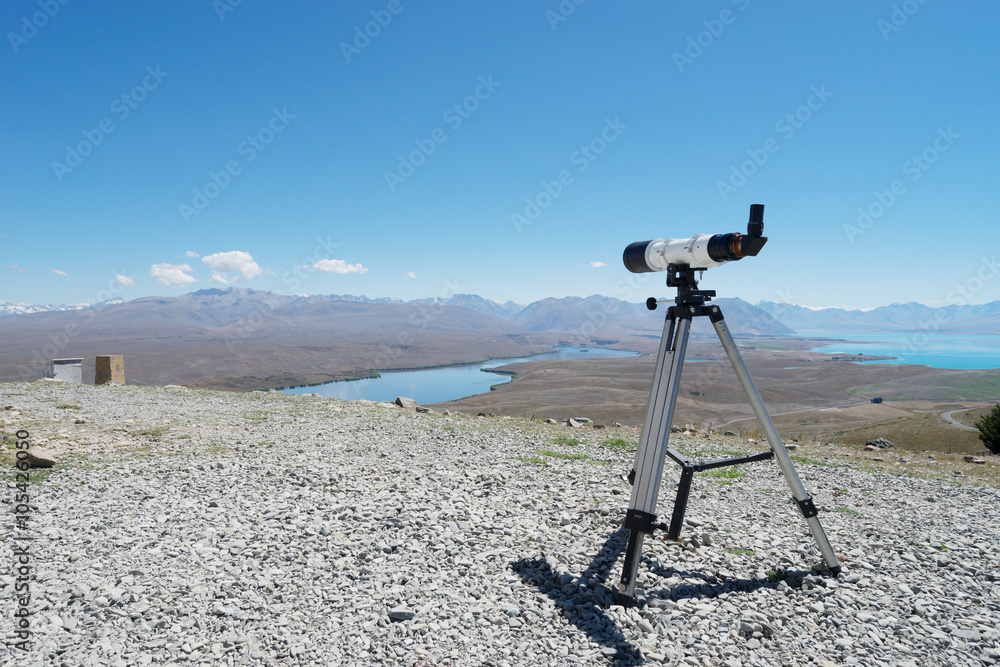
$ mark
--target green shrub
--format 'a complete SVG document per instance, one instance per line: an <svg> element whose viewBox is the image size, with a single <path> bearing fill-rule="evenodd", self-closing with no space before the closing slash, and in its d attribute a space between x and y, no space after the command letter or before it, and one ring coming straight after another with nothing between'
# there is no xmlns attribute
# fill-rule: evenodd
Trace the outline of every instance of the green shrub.
<svg viewBox="0 0 1000 667"><path fill-rule="evenodd" d="M1000 402L994 408L981 419L975 423L975 427L979 430L979 438L990 451L995 454L1000 454Z"/></svg>

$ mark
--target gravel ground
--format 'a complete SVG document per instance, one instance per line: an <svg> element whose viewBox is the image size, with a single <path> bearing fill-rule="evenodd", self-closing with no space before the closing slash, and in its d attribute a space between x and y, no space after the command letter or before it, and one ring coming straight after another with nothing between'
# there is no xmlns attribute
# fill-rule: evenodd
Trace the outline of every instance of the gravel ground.
<svg viewBox="0 0 1000 667"><path fill-rule="evenodd" d="M822 561L773 461L697 475L682 545L647 538L639 580L640 604L628 609L610 604L609 586L620 576L628 486L617 477L631 467L632 453L614 437L635 444L634 429L572 429L513 419L415 413L395 406L265 393L240 394L169 388L38 384L0 384L4 433L27 428L33 441L54 451L61 462L49 473L32 472L30 528L23 532L13 525L14 478L6 473L0 534L9 567L0 570L0 665L566 665L570 664L811 665L979 665L1000 662L999 494L993 487L968 485L968 476L934 481L866 471L851 463L824 461L822 445L802 445L799 451L819 464L795 464L846 571L834 579L811 570ZM15 649L14 535L31 535L31 650ZM694 456L717 456L746 443L705 434L674 436L674 445ZM659 512L668 517L675 472L666 476ZM4 445L4 468L12 469L12 442Z"/></svg>

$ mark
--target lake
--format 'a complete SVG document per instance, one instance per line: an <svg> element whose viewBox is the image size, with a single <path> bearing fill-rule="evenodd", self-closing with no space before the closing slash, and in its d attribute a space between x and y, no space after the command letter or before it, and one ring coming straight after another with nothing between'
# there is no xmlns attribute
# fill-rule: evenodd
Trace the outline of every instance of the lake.
<svg viewBox="0 0 1000 667"><path fill-rule="evenodd" d="M898 333L796 334L802 336L842 339L812 350L826 354L855 354L893 356L898 359L858 363L885 363L915 365L920 364L935 368L950 369L989 369L1000 368L1000 335L982 335L938 334L918 332L914 333Z"/></svg>
<svg viewBox="0 0 1000 667"><path fill-rule="evenodd" d="M350 400L392 401L401 396L411 398L422 404L432 404L489 392L492 385L502 384L511 381L511 375L486 372L482 370L515 363L548 359L635 357L639 353L599 348L560 347L554 352L518 358L494 360L482 363L412 371L382 372L381 377L352 381L333 382L309 387L298 387L281 391L290 394L309 394L316 393L327 398Z"/></svg>

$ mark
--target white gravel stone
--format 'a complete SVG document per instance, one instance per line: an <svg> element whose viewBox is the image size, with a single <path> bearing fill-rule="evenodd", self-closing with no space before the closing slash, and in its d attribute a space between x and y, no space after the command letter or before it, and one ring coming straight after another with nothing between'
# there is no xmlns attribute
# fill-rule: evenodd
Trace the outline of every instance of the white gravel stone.
<svg viewBox="0 0 1000 667"><path fill-rule="evenodd" d="M583 443L564 451L590 458L536 460L560 431L526 421L420 414L391 405L297 398L277 393L220 393L189 389L13 383L0 385L6 431L26 428L62 460L42 484L32 485L32 648L27 656L0 645L0 665L221 665L561 665L576 664L807 665L980 665L1000 662L1000 527L997 490L966 485L967 477L938 482L830 466L796 465L819 507L848 507L852 512L822 511L819 517L846 569L837 579L813 572L820 555L773 461L740 467L747 474L727 485L696 477L682 545L646 538L635 609L612 605L611 588L620 576L624 535L620 528L630 489L617 475L628 472L634 455L580 432ZM0 571L0 630L9 638L16 603L10 567ZM716 442L678 434L676 445L708 459ZM675 469L666 470L659 513L668 517ZM0 501L9 517L14 489L10 485ZM68 416L54 406L71 401L82 408ZM0 531L5 545L12 529L9 521Z"/></svg>

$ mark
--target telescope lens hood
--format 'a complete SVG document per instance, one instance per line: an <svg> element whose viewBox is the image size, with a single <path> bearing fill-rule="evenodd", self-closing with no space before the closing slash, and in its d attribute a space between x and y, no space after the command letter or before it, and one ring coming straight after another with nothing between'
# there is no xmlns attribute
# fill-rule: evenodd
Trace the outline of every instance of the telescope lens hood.
<svg viewBox="0 0 1000 667"><path fill-rule="evenodd" d="M646 261L646 252L648 245L654 240L646 240L648 241L634 242L629 244L625 249L623 253L623 261L625 266L630 272L635 273L654 272L656 269L649 267Z"/></svg>

